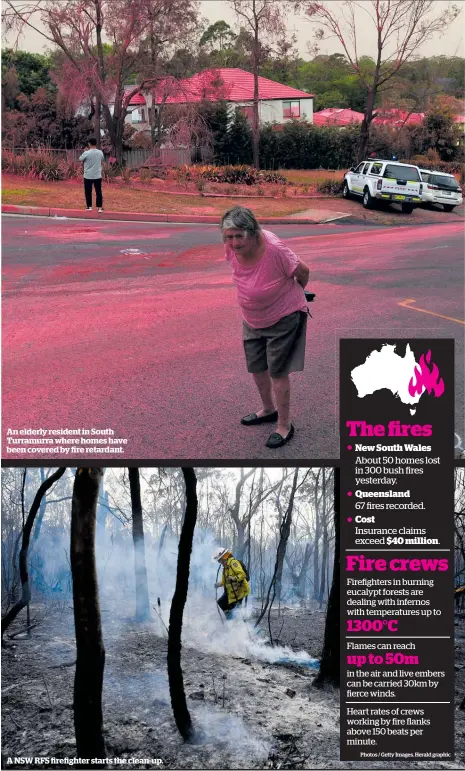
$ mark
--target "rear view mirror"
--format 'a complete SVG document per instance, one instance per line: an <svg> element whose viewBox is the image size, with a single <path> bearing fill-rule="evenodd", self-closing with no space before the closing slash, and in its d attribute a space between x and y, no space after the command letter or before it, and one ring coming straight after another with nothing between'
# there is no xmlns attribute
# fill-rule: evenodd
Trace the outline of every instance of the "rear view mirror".
<svg viewBox="0 0 465 771"><path fill-rule="evenodd" d="M355 170L354 166L353 168L352 166L349 170L350 172L354 172Z"/></svg>

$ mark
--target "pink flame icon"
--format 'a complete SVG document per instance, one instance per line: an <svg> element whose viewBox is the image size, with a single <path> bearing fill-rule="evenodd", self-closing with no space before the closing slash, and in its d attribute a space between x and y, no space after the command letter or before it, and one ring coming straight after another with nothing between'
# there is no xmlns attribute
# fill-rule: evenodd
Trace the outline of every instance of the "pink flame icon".
<svg viewBox="0 0 465 771"><path fill-rule="evenodd" d="M414 374L409 383L408 390L411 396L421 393L424 387L430 395L432 390L437 398L443 394L445 389L442 377L438 379L439 373L438 367L433 362L431 370L428 366L431 359L431 351L429 350L425 357L422 353L420 360L420 370L416 365L414 369Z"/></svg>

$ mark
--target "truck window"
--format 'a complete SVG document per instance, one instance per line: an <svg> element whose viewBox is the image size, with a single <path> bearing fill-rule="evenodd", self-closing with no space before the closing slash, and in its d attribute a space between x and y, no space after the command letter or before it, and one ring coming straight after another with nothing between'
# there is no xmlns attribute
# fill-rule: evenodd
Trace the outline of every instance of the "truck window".
<svg viewBox="0 0 465 771"><path fill-rule="evenodd" d="M420 174L417 168L412 166L406 166L388 164L386 168L383 176L389 178L405 181L417 182L421 182Z"/></svg>
<svg viewBox="0 0 465 771"><path fill-rule="evenodd" d="M382 167L382 164L378 163L373 163L372 167L371 168L371 174L379 175L381 171Z"/></svg>
<svg viewBox="0 0 465 771"><path fill-rule="evenodd" d="M366 163L364 166L363 171L361 172L362 174L366 174L370 165L370 163Z"/></svg>

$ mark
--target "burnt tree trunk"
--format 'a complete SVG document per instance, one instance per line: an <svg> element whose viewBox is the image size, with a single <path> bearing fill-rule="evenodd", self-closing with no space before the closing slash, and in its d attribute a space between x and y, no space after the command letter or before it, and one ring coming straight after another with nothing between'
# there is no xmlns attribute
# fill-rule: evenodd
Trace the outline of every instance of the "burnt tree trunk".
<svg viewBox="0 0 465 771"><path fill-rule="evenodd" d="M268 613L270 636L270 641L272 645L270 618L270 614L276 595L280 601L283 565L292 521L292 515L294 503L294 499L297 487L297 482L299 469L297 468L294 473L294 477L288 505L280 526L279 539L273 575L268 588L266 598L262 608L254 626L257 628L268 609Z"/></svg>
<svg viewBox="0 0 465 771"><path fill-rule="evenodd" d="M183 614L186 601L189 581L190 562L194 532L197 516L198 504L196 490L197 481L194 469L188 468L182 468L186 487L186 510L179 541L176 583L170 610L167 659L170 697L174 718L178 729L185 742L194 739L194 730L186 700L181 663L181 643Z"/></svg>
<svg viewBox="0 0 465 771"><path fill-rule="evenodd" d="M77 468L73 489L71 523L71 544L70 549L77 656L74 685L74 720L77 756L83 758L106 758L103 735L102 694L105 654L102 636L95 557L95 543L96 513L100 482L103 476L103 470L95 468Z"/></svg>
<svg viewBox="0 0 465 771"><path fill-rule="evenodd" d="M150 609L146 565L142 510L139 469L137 468L129 468L129 477L131 501L132 513L132 531L134 547L135 569L136 605L136 621L141 622L146 621L150 619Z"/></svg>
<svg viewBox="0 0 465 771"><path fill-rule="evenodd" d="M313 682L316 687L321 687L328 683L339 688L340 684L340 469L334 468L334 515L335 537L335 549L332 582L327 608L323 648L319 673Z"/></svg>
<svg viewBox="0 0 465 771"><path fill-rule="evenodd" d="M31 596L27 564L29 546L33 525L43 497L56 481L62 477L67 468L59 468L44 481L40 486L35 496L25 523L22 536L22 544L19 556L19 570L21 585L21 597L10 609L3 618L1 624L1 632L2 640L6 631L22 609L30 602Z"/></svg>
<svg viewBox="0 0 465 771"><path fill-rule="evenodd" d="M282 579L284 560L292 522L292 516L299 469L297 468L294 473L294 475L289 502L280 529L280 540L278 545L276 566L275 589L275 595L279 603L281 599L282 583Z"/></svg>
<svg viewBox="0 0 465 771"><path fill-rule="evenodd" d="M322 552L322 560L320 580L319 598L320 610L322 606L326 589L326 570L329 547L329 541L328 526L326 510L326 471L324 467L322 470L322 511L323 529Z"/></svg>

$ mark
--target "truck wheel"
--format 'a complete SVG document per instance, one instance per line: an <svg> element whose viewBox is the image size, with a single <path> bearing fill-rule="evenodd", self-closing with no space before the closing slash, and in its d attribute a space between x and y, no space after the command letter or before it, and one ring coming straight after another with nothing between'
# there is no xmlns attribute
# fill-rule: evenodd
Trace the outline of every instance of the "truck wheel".
<svg viewBox="0 0 465 771"><path fill-rule="evenodd" d="M452 205L445 205L444 203L443 207L445 212L452 212L455 207Z"/></svg>
<svg viewBox="0 0 465 771"><path fill-rule="evenodd" d="M346 199L350 198L350 191L348 185L346 181L344 181L342 194L344 199L345 197Z"/></svg>
<svg viewBox="0 0 465 771"><path fill-rule="evenodd" d="M364 208L369 209L373 208L374 204L374 200L370 193L368 188L365 188L363 195L363 204Z"/></svg>
<svg viewBox="0 0 465 771"><path fill-rule="evenodd" d="M402 212L407 214L411 214L413 212L414 206L411 204L407 203L403 203L402 205L401 203Z"/></svg>

